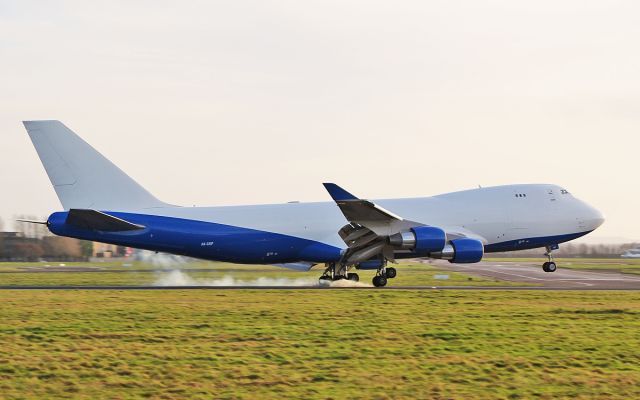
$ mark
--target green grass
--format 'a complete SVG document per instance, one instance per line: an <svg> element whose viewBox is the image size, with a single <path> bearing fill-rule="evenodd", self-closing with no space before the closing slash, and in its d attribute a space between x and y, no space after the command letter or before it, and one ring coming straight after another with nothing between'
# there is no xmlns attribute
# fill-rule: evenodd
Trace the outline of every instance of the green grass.
<svg viewBox="0 0 640 400"><path fill-rule="evenodd" d="M48 269L40 265L28 266L20 269L14 264L0 265L0 286L36 285L63 285L67 286L86 285L151 285L166 278L170 270L155 272L149 265L138 263L126 268L119 264L100 264L76 263L64 266L69 269L91 266L101 269L103 272L49 272L45 273L29 272L35 269ZM301 280L311 285L316 283L318 277L322 274L323 268L319 266L308 272L292 271L272 266L195 262L179 266L185 277L203 285L226 278L232 278L236 280L253 281L259 278ZM471 276L463 273L444 271L433 265L418 263L397 264L398 277L389 281L389 286L403 286L407 285L430 286L512 286L521 284ZM370 284L375 271L357 271L363 283ZM448 280L434 279L438 275L448 275ZM54 268L59 264L51 264Z"/></svg>
<svg viewBox="0 0 640 400"><path fill-rule="evenodd" d="M194 290L128 291L0 291L0 397L8 399L37 398L159 398L172 399L195 398L262 399L275 398L342 399L396 399L401 398L472 399L640 398L640 292L430 291L341 290L323 291Z"/></svg>

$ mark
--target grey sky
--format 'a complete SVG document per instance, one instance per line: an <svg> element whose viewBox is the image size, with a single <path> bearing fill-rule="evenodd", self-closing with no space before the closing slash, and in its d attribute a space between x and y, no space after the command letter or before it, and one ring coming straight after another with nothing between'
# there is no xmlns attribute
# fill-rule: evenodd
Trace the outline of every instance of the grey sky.
<svg viewBox="0 0 640 400"><path fill-rule="evenodd" d="M556 182L602 210L608 218L596 235L640 239L638 211L639 188L637 162L640 145L640 3L636 1L422 1L408 2L284 1L172 2L0 1L0 188L0 215L6 220L18 213L45 215L61 207L20 121L26 119L60 119L159 198L180 205L210 205L329 200L320 182L333 180L358 195L371 198L423 196L476 187L512 183Z"/></svg>

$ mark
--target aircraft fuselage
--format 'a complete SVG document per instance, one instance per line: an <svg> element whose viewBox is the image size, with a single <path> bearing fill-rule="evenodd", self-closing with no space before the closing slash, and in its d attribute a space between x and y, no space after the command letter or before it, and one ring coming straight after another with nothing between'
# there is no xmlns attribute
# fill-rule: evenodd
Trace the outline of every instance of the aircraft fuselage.
<svg viewBox="0 0 640 400"><path fill-rule="evenodd" d="M190 256L203 259L243 263L271 264L301 262L325 263L337 262L346 246L337 232L347 222L334 202L318 202L244 206L204 207L163 207L122 211L101 210L108 214L145 227L141 230L122 232L106 232L84 229L65 224L67 212L54 213L49 219L49 228L55 234L89 240ZM510 251L549 246L568 241L589 233L604 221L600 212L558 186L543 184L525 184L482 188L445 194L432 197L376 200L375 203L407 219L423 222L444 229L449 236L457 234L482 240L485 252ZM398 252L395 257L403 258L419 256L410 252Z"/></svg>

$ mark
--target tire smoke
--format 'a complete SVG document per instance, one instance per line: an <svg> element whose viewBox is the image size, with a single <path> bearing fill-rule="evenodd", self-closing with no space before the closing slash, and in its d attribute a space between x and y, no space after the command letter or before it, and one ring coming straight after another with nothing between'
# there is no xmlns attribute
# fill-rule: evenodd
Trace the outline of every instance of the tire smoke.
<svg viewBox="0 0 640 400"><path fill-rule="evenodd" d="M162 273L154 283L154 286L166 287L171 286L209 286L214 287L218 286L231 287L267 287L271 286L276 287L316 287L320 286L318 279L312 278L278 278L260 277L248 280L238 279L228 275L213 279L196 279L179 270L173 270L166 273ZM360 282L356 282L345 280L341 280L328 283L332 287L370 287L372 286Z"/></svg>

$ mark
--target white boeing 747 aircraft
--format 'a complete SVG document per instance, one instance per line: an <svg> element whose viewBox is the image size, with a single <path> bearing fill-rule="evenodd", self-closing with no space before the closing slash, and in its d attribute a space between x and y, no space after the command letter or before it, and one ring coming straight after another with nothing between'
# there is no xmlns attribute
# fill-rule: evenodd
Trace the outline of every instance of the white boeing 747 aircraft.
<svg viewBox="0 0 640 400"><path fill-rule="evenodd" d="M559 244L586 235L601 225L605 219L601 213L563 188L552 184L522 184L482 188L420 198L371 200L361 199L332 183L323 184L335 202L295 203L243 206L205 207L183 207L167 204L156 198L59 121L24 121L25 126L64 209L51 215L45 223L52 233L63 236L212 260L252 264L274 264L293 269L308 269L317 264L325 264L326 270L320 279L359 279L352 269L376 269L373 285L380 287L387 285L387 280L396 276L396 270L387 264L403 258L429 258L444 259L454 263L474 263L480 261L485 253L546 247L548 260L542 267L547 273L557 270L551 253Z"/></svg>

